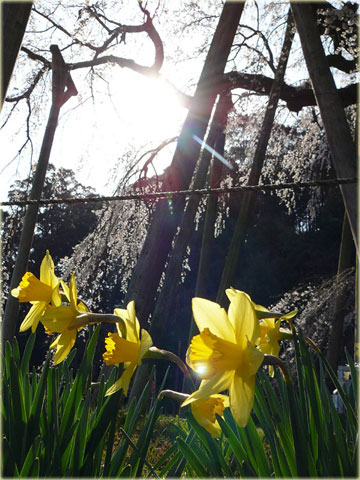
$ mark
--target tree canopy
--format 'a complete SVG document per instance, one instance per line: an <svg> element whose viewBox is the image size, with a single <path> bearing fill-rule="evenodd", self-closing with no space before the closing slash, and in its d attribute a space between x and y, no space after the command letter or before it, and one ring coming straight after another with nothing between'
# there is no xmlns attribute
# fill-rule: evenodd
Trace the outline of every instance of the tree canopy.
<svg viewBox="0 0 360 480"><path fill-rule="evenodd" d="M191 231L183 246L187 255L180 255L181 275L172 279L176 292L171 301L178 321L192 314L181 307L194 293L206 213L210 208L205 196L194 208L191 197L174 197L156 201L145 198L148 192L212 185L214 172L218 167L216 184L223 187L246 185L249 181L254 155L280 63L282 43L291 12L289 3L246 1L245 5L216 2L171 2L160 0L136 3L105 1L73 3L48 0L35 3L2 114L4 134L14 134L14 124L23 121L13 157L22 162L38 153L41 135L51 98L51 45L57 45L78 92L67 111L60 118L56 150L78 164L77 172L95 169L99 176L107 171L107 187L113 193L139 193L143 199L102 205L95 214L93 207L56 205L42 208L34 242L32 261L36 264L48 248L66 277L76 269L80 292L87 295L90 307L102 309L111 308L137 296L136 288L147 290L147 306L139 309L142 324L148 324L166 281L166 268L170 263L172 250L186 221ZM301 190L288 189L257 195L258 201L250 220L235 278L235 287L248 291L259 303L268 304L280 300L284 293L308 280L336 274L344 210L337 189L320 187ZM279 101L259 176L262 183L295 182L335 178L335 172L324 126L304 60L297 33L292 43L284 80L280 82ZM357 64L357 4L350 2L312 2L311 8L341 103L345 109L351 134L356 138ZM226 254L244 195L221 195L212 206L208 292L209 298L215 298ZM93 195L94 191L82 185L71 170L50 168L43 198ZM160 85L160 96L171 90L181 106L173 109L177 121L167 130L161 122L162 102L146 103L155 93L154 84ZM14 213L4 215L8 270L14 260L21 211L14 209ZM10 192L10 200L20 199L31 182L30 178L16 184ZM221 121L213 113L222 100L226 103ZM203 138L208 144L208 152L217 151L218 157L212 159L201 146ZM172 331L175 340L183 337L177 326ZM216 126L216 135L211 138L211 126ZM165 327L170 320L165 315L162 320ZM9 154L8 163L16 161ZM171 110L166 122L171 123ZM127 129L134 122L135 130Z"/></svg>

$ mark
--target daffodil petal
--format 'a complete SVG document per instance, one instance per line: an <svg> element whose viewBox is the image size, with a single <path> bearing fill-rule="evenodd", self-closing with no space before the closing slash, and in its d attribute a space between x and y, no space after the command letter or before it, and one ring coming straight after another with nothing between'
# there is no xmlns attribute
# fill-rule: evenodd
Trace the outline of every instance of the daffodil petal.
<svg viewBox="0 0 360 480"><path fill-rule="evenodd" d="M118 316L125 322L126 328L126 339L133 342L137 342L139 340L140 326L135 313L135 305L134 301L130 301L126 309L118 309L118 308L114 310L114 314ZM119 335L122 336L121 330L118 325L116 325Z"/></svg>
<svg viewBox="0 0 360 480"><path fill-rule="evenodd" d="M114 314L120 317L125 323L127 326L128 318L128 314L126 309L115 308L114 310ZM117 333L122 337L123 336L120 328L118 324L116 324Z"/></svg>
<svg viewBox="0 0 360 480"><path fill-rule="evenodd" d="M106 391L105 396L108 396L113 394L120 390L122 387L122 379L121 377Z"/></svg>
<svg viewBox="0 0 360 480"><path fill-rule="evenodd" d="M213 423L203 416L196 406L195 407L196 402L191 403L191 410L194 417L198 424L202 426L204 428L212 435L216 437L219 437L221 433L221 429L217 421Z"/></svg>
<svg viewBox="0 0 360 480"><path fill-rule="evenodd" d="M70 305L74 308L78 307L77 306L77 293L75 276L73 273L70 279L69 287L70 299L69 297L70 302Z"/></svg>
<svg viewBox="0 0 360 480"><path fill-rule="evenodd" d="M215 335L225 340L232 342L236 342L234 329L224 309L220 307L217 303L201 298L196 297L192 299L192 307L194 318L200 332L207 328Z"/></svg>
<svg viewBox="0 0 360 480"><path fill-rule="evenodd" d="M241 345L248 340L254 343L259 336L259 327L253 303L248 295L241 291L232 288L225 291L230 301L230 304L228 314L229 319L235 331L236 338L236 342Z"/></svg>
<svg viewBox="0 0 360 480"><path fill-rule="evenodd" d="M41 263L40 270L40 280L52 288L56 288L55 287L59 282L54 272L54 263L51 256L50 255L48 249Z"/></svg>
<svg viewBox="0 0 360 480"><path fill-rule="evenodd" d="M255 375L244 377L242 374L241 376L235 373L234 377L229 389L230 405L230 409L236 422L240 427L244 427L247 425L254 401Z"/></svg>
<svg viewBox="0 0 360 480"><path fill-rule="evenodd" d="M66 330L58 336L56 346L57 350L55 354L54 361L55 365L60 363L66 358L73 346L75 342L76 338L76 330L74 331Z"/></svg>
<svg viewBox="0 0 360 480"><path fill-rule="evenodd" d="M264 355L259 349L255 347L249 342L248 343L247 348L244 353L244 362L242 366L236 371L240 372L245 377L248 375L255 375L262 363L264 359Z"/></svg>
<svg viewBox="0 0 360 480"><path fill-rule="evenodd" d="M75 317L77 313L70 306L62 305L62 306L49 309L45 313L41 318L41 322L50 330L54 332L62 333L68 328Z"/></svg>
<svg viewBox="0 0 360 480"><path fill-rule="evenodd" d="M113 394L122 388L125 396L127 394L131 378L135 371L137 367L137 363L135 362L131 362L127 368L124 371L120 378L106 391L105 396L107 396Z"/></svg>
<svg viewBox="0 0 360 480"><path fill-rule="evenodd" d="M153 343L152 339L150 335L146 330L142 329L141 332L141 341L139 355L139 360L141 360L145 354L153 344Z"/></svg>
<svg viewBox="0 0 360 480"><path fill-rule="evenodd" d="M136 302L132 301L128 303L127 308L129 318L132 329L131 335L132 334L138 339L139 339L140 331L140 325L135 312L135 303Z"/></svg>
<svg viewBox="0 0 360 480"><path fill-rule="evenodd" d="M140 342L131 342L121 337L116 333L111 333L111 331L105 339L105 348L106 350L103 356L106 365L113 365L125 362L129 362L138 361L139 357L140 346Z"/></svg>
<svg viewBox="0 0 360 480"><path fill-rule="evenodd" d="M61 278L60 282L65 295L69 302L70 302L70 293L69 288L63 280Z"/></svg>
<svg viewBox="0 0 360 480"><path fill-rule="evenodd" d="M60 296L58 287L57 287L53 289L51 297L51 301L53 305L57 307L61 306L61 296Z"/></svg>
<svg viewBox="0 0 360 480"><path fill-rule="evenodd" d="M22 323L21 323L19 331L23 332L30 328L31 326L33 334L35 332L40 319L47 305L47 302L43 302L39 301L40 302L34 302L32 307L30 309Z"/></svg>
<svg viewBox="0 0 360 480"><path fill-rule="evenodd" d="M188 405L196 400L202 399L206 399L212 395L224 390L228 389L231 383L234 376L235 371L227 371L214 375L211 379L202 381L198 390L194 392L182 403L181 407Z"/></svg>

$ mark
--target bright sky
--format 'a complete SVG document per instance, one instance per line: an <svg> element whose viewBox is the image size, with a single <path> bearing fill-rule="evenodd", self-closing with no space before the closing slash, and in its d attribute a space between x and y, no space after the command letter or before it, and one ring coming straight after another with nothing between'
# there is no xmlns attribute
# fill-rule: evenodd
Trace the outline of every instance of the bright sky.
<svg viewBox="0 0 360 480"><path fill-rule="evenodd" d="M102 194L111 194L114 189L114 182L107 186L109 174L127 153L129 144L149 146L143 148L143 153L164 140L178 135L186 114L186 109L182 107L176 95L162 82L145 78L131 71L113 67L109 88L113 93L110 101L107 91L96 92L96 104L90 98L81 108L73 109L77 103L75 98L71 98L62 108L50 159L57 168L61 167L75 169L78 180L85 185L91 185ZM16 179L25 177L29 170L29 156L25 155L20 159L14 160L0 175L1 200L5 200L9 185ZM0 131L0 151L2 151L1 170L16 154L16 145L10 140L9 131L16 137L15 120L9 124L9 128ZM163 150L155 162L156 169L159 174L171 161L175 143ZM38 133L39 148L45 126L41 126ZM117 90L113 85L122 85ZM35 162L37 159L38 152L34 157Z"/></svg>
<svg viewBox="0 0 360 480"><path fill-rule="evenodd" d="M101 194L112 194L118 181L131 161L162 142L179 134L187 112L173 92L163 83L149 79L129 70L120 68L116 65L109 65L103 75L106 81L96 80L93 100L85 77L90 73L88 69L74 70L72 76L80 94L70 99L62 108L50 159L55 166L74 169L79 182L92 186ZM172 45L168 36L172 27L168 27L169 15L159 13L156 26L163 37L166 57L162 71L180 89L193 80L193 85L198 80L206 51L201 58L194 55L204 38L206 24L198 23L191 34L186 30L182 33L180 21L178 35ZM13 159L25 139L26 130L25 121L27 113L26 103L22 100L20 108L0 132L0 200L6 200L8 189L14 181L28 176L30 167L30 148L25 149L20 158ZM42 92L42 99L38 107L46 113L34 117L31 129L34 146L33 163L37 161L50 107L48 81ZM118 45L115 54L129 58L134 56L139 63L150 64L154 55L152 43L147 39L134 51L127 45ZM158 174L172 161L175 142L164 149L157 157L154 163ZM23 90L22 80L28 68L34 67L22 53L16 74L19 93ZM227 69L236 68L240 71L246 71L248 65L243 65L241 55L236 58L236 63L230 62ZM242 15L242 23L247 24L249 15L254 16L255 9L249 8L247 13ZM51 36L51 43L67 44L70 40ZM48 49L49 40L42 40L39 48ZM192 23L191 10L183 22ZM39 31L49 24L42 24L37 15L35 20L40 22ZM180 57L177 50L180 44L184 52ZM6 104L3 111L7 112L12 105ZM0 126L4 120L4 115L2 111ZM173 19L173 24L177 25L178 19ZM67 0L60 7L65 9ZM142 23L135 20L128 23ZM193 32L201 32L198 37ZM64 58L69 54L65 50ZM154 173L149 169L149 176ZM45 0L50 4L52 0Z"/></svg>
<svg viewBox="0 0 360 480"><path fill-rule="evenodd" d="M112 194L119 180L130 162L169 138L175 137L179 134L187 112L173 91L163 82L150 79L130 70L109 64L103 74L104 82L98 79L94 84L94 102L86 78L90 69L80 69L72 72L72 77L79 91L78 97L72 97L62 108L49 162L57 167L72 168L81 184L93 186L99 194ZM19 110L14 113L5 127L0 130L0 200L5 201L10 186L14 181L28 176L30 169L31 150L29 144L20 157L15 158L26 137L26 127L25 122L27 111L25 101L21 101ZM48 88L52 84L48 81L39 106L43 111L42 115L35 116L31 125L31 136L34 148L33 163L37 161L50 107ZM117 55L135 59L140 63L147 65L151 64L154 54L154 47L146 35L142 33L144 45L132 50L129 46L118 45L126 51L112 52ZM34 62L28 60L24 54L20 54L20 61L15 70L17 92L13 90L14 85L10 84L8 93L15 95L23 91L21 80L26 77L27 69L34 67ZM158 174L171 162L175 146L172 142L153 161ZM41 48L48 48L49 43L59 43L60 47L70 40L52 36ZM0 116L0 125L13 104L6 103ZM181 74L186 76L187 65L181 64ZM128 24L141 23L137 18ZM69 54L65 50L64 56L65 60ZM45 29L40 23L38 30ZM155 173L149 168L149 175Z"/></svg>

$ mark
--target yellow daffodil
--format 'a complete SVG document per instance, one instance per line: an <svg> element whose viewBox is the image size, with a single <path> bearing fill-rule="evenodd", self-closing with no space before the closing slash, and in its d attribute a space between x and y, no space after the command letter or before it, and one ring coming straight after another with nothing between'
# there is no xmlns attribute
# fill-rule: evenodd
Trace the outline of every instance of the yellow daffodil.
<svg viewBox="0 0 360 480"><path fill-rule="evenodd" d="M56 348L56 351L54 361L55 364L61 363L69 353L75 343L77 328L71 328L74 323L77 316L88 311L85 305L81 302L77 303L77 291L74 273L70 280L69 288L64 282L61 282L65 294L69 301L69 305L62 305L58 307L49 307L41 319L41 321L47 333L61 333L50 346L49 348L52 349Z"/></svg>
<svg viewBox="0 0 360 480"><path fill-rule="evenodd" d="M25 331L31 327L33 333L34 333L41 317L50 303L56 307L61 306L61 300L59 292L59 279L55 276L54 269L54 264L48 250L40 266L40 280L30 272L26 272L23 276L19 286L11 291L12 296L17 297L19 302L30 302L32 306L22 323L20 327L20 332Z"/></svg>
<svg viewBox="0 0 360 480"><path fill-rule="evenodd" d="M280 341L288 338L292 338L292 334L290 330L281 328L281 322L291 318L296 315L297 311L295 310L276 319L274 318L262 318L259 322L260 332L260 336L257 342L259 350L261 350L264 354L268 354L278 356L280 349ZM258 311L269 312L269 310L264 307L257 305L254 306ZM274 375L274 370L273 366L269 365L269 373L272 378Z"/></svg>
<svg viewBox="0 0 360 480"><path fill-rule="evenodd" d="M219 437L221 433L221 428L217 420L215 415L223 416L224 409L229 406L229 398L227 395L215 394L208 397L210 398L197 400L191 403L191 410L194 417L199 424L208 431L211 435Z"/></svg>
<svg viewBox="0 0 360 480"><path fill-rule="evenodd" d="M187 355L187 363L204 379L199 389L183 402L182 407L198 400L207 398L229 388L230 408L235 420L239 426L246 426L252 408L254 399L255 377L257 371L263 361L264 355L254 346L260 334L258 321L253 303L248 295L232 288L225 291L230 301L228 313L216 303L200 298L194 298L192 304L194 319L201 333L192 339Z"/></svg>
<svg viewBox="0 0 360 480"><path fill-rule="evenodd" d="M120 378L107 390L106 395L110 395L122 389L126 396L131 378L146 353L152 345L152 340L148 332L142 329L140 339L140 325L135 313L135 304L133 300L127 305L127 309L115 309L114 314L120 317L126 325L126 337L124 338L120 325L116 324L117 329L117 333L109 333L105 341L105 352L103 356L106 365L115 365L120 363L124 363L124 370Z"/></svg>

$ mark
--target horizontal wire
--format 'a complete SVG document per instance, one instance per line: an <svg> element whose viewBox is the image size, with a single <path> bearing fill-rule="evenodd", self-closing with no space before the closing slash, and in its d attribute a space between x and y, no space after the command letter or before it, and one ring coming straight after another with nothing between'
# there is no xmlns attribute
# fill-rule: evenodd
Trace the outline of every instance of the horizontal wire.
<svg viewBox="0 0 360 480"><path fill-rule="evenodd" d="M164 198L171 198L175 196L210 195L230 194L251 191L271 191L287 189L292 189L325 186L334 186L348 184L352 184L357 182L357 178L343 178L339 179L327 179L307 182L289 183L251 185L249 185L221 188L216 188L194 189L158 192L138 194L128 194L116 196L106 196L75 198L59 198L49 199L14 201L0 202L0 207L16 206L37 205L72 204L79 203L92 203L118 201L133 200L148 200Z"/></svg>

